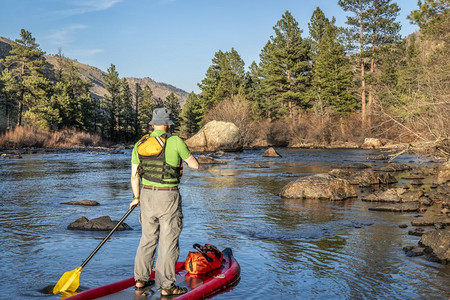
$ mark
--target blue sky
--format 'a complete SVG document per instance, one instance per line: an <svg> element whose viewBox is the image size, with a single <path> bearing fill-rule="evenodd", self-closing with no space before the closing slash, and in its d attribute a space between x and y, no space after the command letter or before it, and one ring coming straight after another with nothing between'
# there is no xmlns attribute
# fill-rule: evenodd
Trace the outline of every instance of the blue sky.
<svg viewBox="0 0 450 300"><path fill-rule="evenodd" d="M197 84L203 79L214 55L218 50L227 51L234 47L248 67L253 61L259 62L259 53L273 33L273 27L286 10L290 11L303 31L303 38L309 35L307 25L315 8L319 6L328 18L336 17L337 25L345 26L346 14L337 4L337 0L161 0L1 0L0 35L13 40L19 37L22 28L31 32L42 50L49 54L57 54L60 47L65 56L106 71L111 64L115 65L120 77L149 77L156 81L170 84L187 91L199 92ZM405 36L417 30L416 26L410 24L406 17L411 11L417 9L417 0L393 0L400 6L401 10L398 20L402 25L401 35Z"/></svg>

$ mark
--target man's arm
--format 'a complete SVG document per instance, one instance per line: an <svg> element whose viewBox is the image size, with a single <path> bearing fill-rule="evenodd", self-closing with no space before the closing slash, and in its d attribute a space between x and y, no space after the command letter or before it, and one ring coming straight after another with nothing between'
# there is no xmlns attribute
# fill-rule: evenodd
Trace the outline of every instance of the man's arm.
<svg viewBox="0 0 450 300"><path fill-rule="evenodd" d="M139 205L140 187L140 177L138 173L138 165L136 164L132 164L131 169L131 186L134 198L132 202L130 204L130 208L133 206Z"/></svg>
<svg viewBox="0 0 450 300"><path fill-rule="evenodd" d="M199 168L199 164L196 158L191 154L185 161L189 167L193 169L197 169Z"/></svg>

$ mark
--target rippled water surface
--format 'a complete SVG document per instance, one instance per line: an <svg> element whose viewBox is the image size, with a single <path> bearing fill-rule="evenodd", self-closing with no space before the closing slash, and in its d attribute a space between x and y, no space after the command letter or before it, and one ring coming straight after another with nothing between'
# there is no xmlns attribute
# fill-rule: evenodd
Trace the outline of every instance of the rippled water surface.
<svg viewBox="0 0 450 300"><path fill-rule="evenodd" d="M343 164L366 163L380 166L379 162L366 160L377 152L358 150L316 150L278 149L283 158L262 158L262 150L247 150L242 153L225 155L219 158L227 161L227 165L216 165L196 171L185 169L181 191L183 199L184 227L180 240L181 248L180 260L185 258L194 242L215 244L220 248L231 247L241 267L240 284L213 298L221 299L447 299L450 295L450 267L427 261L420 257L407 258L401 248L406 245L415 245L420 238L406 234L409 229L400 229L397 225L411 222L413 214L401 214L367 211L372 204L356 199L339 202L283 199L276 195L282 186L298 177L328 171ZM57 296L43 294L40 290L57 282L63 273L79 266L105 236L106 232L68 231L67 225L82 215L90 219L106 215L118 221L127 210L132 196L129 181L131 152L127 150L122 154L84 153L27 155L20 159L0 160L0 214L1 264L0 299L57 299ZM115 233L81 272L80 288L85 289L105 284L132 276L134 256L140 237L139 213L136 209L126 221L135 230ZM102 204L96 207L69 206L60 203L84 199L95 200ZM398 160L417 166L428 162L422 158L403 155ZM251 163L258 163L265 168L253 168Z"/></svg>

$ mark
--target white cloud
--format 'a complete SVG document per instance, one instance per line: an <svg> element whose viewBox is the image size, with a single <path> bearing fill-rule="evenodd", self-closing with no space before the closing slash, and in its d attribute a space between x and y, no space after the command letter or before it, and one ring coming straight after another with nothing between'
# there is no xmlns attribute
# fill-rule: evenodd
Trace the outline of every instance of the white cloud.
<svg viewBox="0 0 450 300"><path fill-rule="evenodd" d="M116 4L124 0L71 0L70 3L75 7L64 10L55 12L56 14L61 15L66 15L64 16L72 15L83 14L91 12L100 11L106 10L112 7Z"/></svg>
<svg viewBox="0 0 450 300"><path fill-rule="evenodd" d="M51 45L62 46L68 45L74 42L75 39L74 36L78 30L84 29L88 27L89 26L78 24L74 24L56 31L51 32L50 34L44 37Z"/></svg>
<svg viewBox="0 0 450 300"><path fill-rule="evenodd" d="M90 49L86 48L80 48L76 43L77 39L77 35L79 31L88 28L88 26L80 24L75 24L53 31L43 38L50 44L54 46L61 47L66 57L75 58L86 58L94 56L97 54L104 52L104 50L99 48Z"/></svg>

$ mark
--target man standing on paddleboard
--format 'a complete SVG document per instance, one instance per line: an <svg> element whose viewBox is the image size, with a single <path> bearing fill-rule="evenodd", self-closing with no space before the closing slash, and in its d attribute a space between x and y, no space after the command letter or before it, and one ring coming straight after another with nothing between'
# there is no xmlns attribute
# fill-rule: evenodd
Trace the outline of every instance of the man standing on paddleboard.
<svg viewBox="0 0 450 300"><path fill-rule="evenodd" d="M171 112L166 108L156 108L153 112L151 123L153 129L152 133L141 138L135 145L133 149L131 163L131 183L133 194L133 200L130 204L130 208L140 204L140 220L142 227L142 236L135 256L134 277L136 281L136 291L141 291L152 285L153 281L149 280L155 257L155 251L158 244L158 257L155 267L156 286L163 296L186 294L187 289L175 285L175 265L179 256L179 245L178 241L183 225L182 204L178 186L182 173L183 159L190 168L198 169L199 165L197 160L191 153L183 140L177 136L169 135L170 126L174 124L171 118Z"/></svg>

